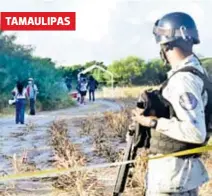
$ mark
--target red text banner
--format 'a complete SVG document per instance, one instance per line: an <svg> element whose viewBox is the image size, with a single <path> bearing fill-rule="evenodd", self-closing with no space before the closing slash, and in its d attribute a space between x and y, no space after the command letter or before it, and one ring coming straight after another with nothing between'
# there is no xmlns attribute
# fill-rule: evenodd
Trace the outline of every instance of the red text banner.
<svg viewBox="0 0 212 196"><path fill-rule="evenodd" d="M72 31L76 30L76 13L74 12L1 12L0 17L1 17L0 24L0 29L3 31L56 31Z"/></svg>

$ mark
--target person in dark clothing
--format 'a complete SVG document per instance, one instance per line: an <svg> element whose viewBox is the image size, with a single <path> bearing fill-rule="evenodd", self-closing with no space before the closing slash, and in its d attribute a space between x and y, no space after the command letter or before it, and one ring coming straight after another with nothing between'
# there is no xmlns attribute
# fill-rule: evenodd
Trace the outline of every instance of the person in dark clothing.
<svg viewBox="0 0 212 196"><path fill-rule="evenodd" d="M71 85L72 81L70 77L66 77L65 80L66 85L69 92L71 91L72 85L72 83Z"/></svg>
<svg viewBox="0 0 212 196"><path fill-rule="evenodd" d="M27 94L29 98L30 102L30 115L35 115L35 105L38 92L38 90L37 86L34 82L33 78L29 78L28 83L28 85L26 89L27 90Z"/></svg>
<svg viewBox="0 0 212 196"><path fill-rule="evenodd" d="M80 102L80 96L81 98L80 93L80 85L81 79L79 78L77 82L76 91L77 89L77 102Z"/></svg>
<svg viewBox="0 0 212 196"><path fill-rule="evenodd" d="M87 87L89 91L89 101L95 101L95 90L96 90L98 86L98 82L92 77L94 76L90 76L89 79Z"/></svg>
<svg viewBox="0 0 212 196"><path fill-rule="evenodd" d="M16 111L16 120L15 118L16 124L22 123L20 124L24 124L25 116L25 109L27 94L26 89L24 87L23 83L19 82L17 82L17 84L15 88L13 89L12 94L14 95L16 102L15 101Z"/></svg>

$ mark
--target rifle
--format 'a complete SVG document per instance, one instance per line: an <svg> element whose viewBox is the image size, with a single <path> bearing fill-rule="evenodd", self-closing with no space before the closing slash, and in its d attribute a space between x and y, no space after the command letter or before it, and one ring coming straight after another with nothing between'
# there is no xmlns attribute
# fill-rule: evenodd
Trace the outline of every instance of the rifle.
<svg viewBox="0 0 212 196"><path fill-rule="evenodd" d="M113 196L119 196L121 192L122 194L124 191L125 185L127 180L128 172L129 172L130 164L124 164L119 167L119 169L115 185L114 189ZM125 150L123 161L134 160L134 159L136 155L137 150L136 146L133 145L134 141L135 131L133 130L129 130L128 132L129 136L128 143L127 141L127 146Z"/></svg>
<svg viewBox="0 0 212 196"><path fill-rule="evenodd" d="M134 128L129 128L128 133L129 137L128 138L127 144L124 155L123 160L124 161L134 160L137 154L138 148L149 148L150 146L150 140L151 136L150 132L150 128L144 127L138 124L139 123L134 123ZM151 91L151 88L149 91L145 91L145 92L141 94L137 103L137 107L140 108L144 109L144 111L143 115L147 116L150 115L154 115L160 117L165 117L169 115L169 105L167 105L160 95L159 91L157 90ZM129 168L133 166L133 164L124 164L119 167L119 169L118 174L116 179L115 188L114 186L113 196L120 196L124 191L129 171Z"/></svg>

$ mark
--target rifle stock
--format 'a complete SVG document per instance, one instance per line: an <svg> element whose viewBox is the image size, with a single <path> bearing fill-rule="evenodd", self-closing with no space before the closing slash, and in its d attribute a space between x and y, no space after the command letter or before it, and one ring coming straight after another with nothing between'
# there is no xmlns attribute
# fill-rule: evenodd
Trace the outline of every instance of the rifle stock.
<svg viewBox="0 0 212 196"><path fill-rule="evenodd" d="M121 192L122 193L123 193L125 186L126 182L129 169L129 164L124 164L119 167L119 169L115 185L114 189L113 196L119 196ZM133 140L133 136L135 135L130 135L129 138L126 149L125 150L123 161L125 161L130 160L132 152Z"/></svg>
<svg viewBox="0 0 212 196"><path fill-rule="evenodd" d="M137 108L145 109L144 110L143 115L145 116L154 115L158 117L162 117L169 118L170 114L169 113L169 105L167 105L165 101L160 95L160 91L156 90L152 90L150 89L141 94L137 102ZM130 135L125 152L124 156L123 161L134 160L136 156L138 147L139 148L144 148L148 149L150 146L150 139L151 137L150 128L144 127L134 122L135 128L134 126L133 130L129 130ZM119 169L113 194L113 196L120 196L124 191L125 185L127 180L130 164L120 165Z"/></svg>
<svg viewBox="0 0 212 196"><path fill-rule="evenodd" d="M124 191L127 180L129 170L130 166L129 164L124 164L119 167L119 168L113 193L113 196L120 196ZM134 144L135 140L135 130L129 130L129 136L126 149L125 150L123 161L127 161L132 160L135 158L137 150L137 148ZM139 125L137 123L136 128L137 129L139 129Z"/></svg>

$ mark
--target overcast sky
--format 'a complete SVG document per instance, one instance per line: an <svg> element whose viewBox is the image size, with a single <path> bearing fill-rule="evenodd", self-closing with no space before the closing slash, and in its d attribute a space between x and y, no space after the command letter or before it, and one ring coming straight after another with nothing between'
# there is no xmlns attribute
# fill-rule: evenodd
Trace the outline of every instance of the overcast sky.
<svg viewBox="0 0 212 196"><path fill-rule="evenodd" d="M115 60L131 55L136 55L146 60L157 57L159 53L159 48L156 44L152 32L152 28L156 19L169 12L176 11L183 11L189 13L196 21L200 36L201 44L194 49L205 56L212 56L212 0L0 0L1 11L76 11L76 31L58 32L46 32L42 31L32 32L27 31L15 32L18 37L17 42L23 44L29 44L36 47L35 54L45 57L50 57L60 64L84 64L86 61L95 60L103 61L108 64Z"/></svg>

